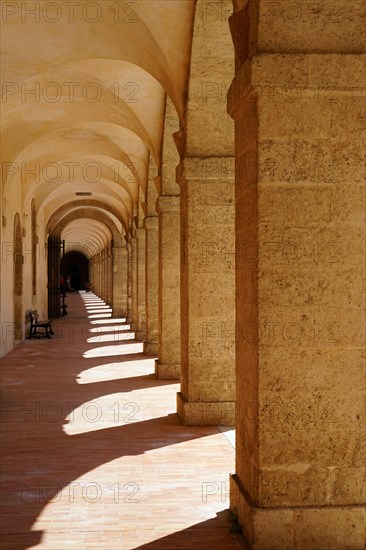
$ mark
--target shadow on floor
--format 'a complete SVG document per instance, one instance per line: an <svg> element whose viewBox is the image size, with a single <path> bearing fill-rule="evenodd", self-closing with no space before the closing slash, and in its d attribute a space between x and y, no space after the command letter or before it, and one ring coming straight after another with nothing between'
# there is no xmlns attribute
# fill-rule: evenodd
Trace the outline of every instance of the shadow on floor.
<svg viewBox="0 0 366 550"><path fill-rule="evenodd" d="M2 480L1 485L1 531L3 535L1 548L8 550L25 550L41 542L42 531L32 531L33 526L47 504L51 502L62 489L85 474L120 457L141 455L150 450L174 445L198 438L215 434L219 431L214 427L192 428L182 426L176 414L100 429L96 429L91 420L90 431L69 436L65 431L69 416L75 408L100 396L168 385L177 381L155 381L154 375L146 374L146 368L139 370L138 360L141 354L128 354L111 358L94 357L89 359L82 358L89 349L98 349L85 341L87 322L73 321L72 312L79 321L85 311L79 295L75 294L70 297L69 317L58 322L66 329L51 341L32 341L24 343L3 359L1 377L5 393L1 411ZM203 537L208 526L215 526L214 531L218 537L227 532L227 525L212 520L185 530L184 546L177 546L174 534L142 548L192 548L199 534ZM123 364L132 361L136 362L133 372L136 376L84 383L78 383L78 376L102 365L104 371L108 373L108 365L123 369ZM70 323L74 323L73 332L73 341L70 341ZM222 546L222 548L236 548L240 546Z"/></svg>
<svg viewBox="0 0 366 550"><path fill-rule="evenodd" d="M209 550L213 546L218 547L222 550L249 550L249 547L245 546L244 540L241 533L230 533L230 529L231 525L228 520L228 510L218 513L217 517L197 524L183 530L161 538L153 542L136 547L136 550Z"/></svg>

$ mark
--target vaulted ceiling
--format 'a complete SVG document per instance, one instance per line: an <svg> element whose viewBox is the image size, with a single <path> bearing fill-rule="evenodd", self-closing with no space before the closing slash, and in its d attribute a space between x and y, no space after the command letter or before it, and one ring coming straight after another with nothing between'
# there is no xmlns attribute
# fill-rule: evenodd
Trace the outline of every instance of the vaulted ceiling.
<svg viewBox="0 0 366 550"><path fill-rule="evenodd" d="M156 164L156 174L160 171L164 115L167 94L173 103L179 120L183 122L195 0L141 0L112 2L108 0L73 2L9 2L3 12L2 55L3 100L1 118L1 156L8 169L2 183L4 202L14 189L21 198L23 212L29 211L33 200L48 229L57 216L57 224L72 211L82 211L81 205L106 214L121 234L126 231L146 192L149 158ZM110 234L100 223L85 218L79 221L72 221L63 228L63 237L79 243L104 242Z"/></svg>

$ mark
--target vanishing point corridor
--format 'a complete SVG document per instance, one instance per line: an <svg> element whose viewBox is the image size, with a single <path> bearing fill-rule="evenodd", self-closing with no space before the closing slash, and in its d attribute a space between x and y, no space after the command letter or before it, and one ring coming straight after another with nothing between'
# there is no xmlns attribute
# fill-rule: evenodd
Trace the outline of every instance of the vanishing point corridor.
<svg viewBox="0 0 366 550"><path fill-rule="evenodd" d="M175 412L176 396L179 386L175 381L156 380L153 367L154 359L142 354L142 343L136 341L124 319L111 319L110 309L92 293L68 293L68 316L54 322L55 337L28 340L17 347L2 360L2 457L3 469L1 522L2 550L34 548L54 550L115 549L241 549L245 548L241 535L230 533L227 515L229 474L234 470L234 452L231 429L225 432L215 427L183 427Z"/></svg>
<svg viewBox="0 0 366 550"><path fill-rule="evenodd" d="M0 275L1 443L1 550L129 550L366 550L366 183L366 0L0 0L1 71L0 156ZM28 337L43 328L50 338Z"/></svg>

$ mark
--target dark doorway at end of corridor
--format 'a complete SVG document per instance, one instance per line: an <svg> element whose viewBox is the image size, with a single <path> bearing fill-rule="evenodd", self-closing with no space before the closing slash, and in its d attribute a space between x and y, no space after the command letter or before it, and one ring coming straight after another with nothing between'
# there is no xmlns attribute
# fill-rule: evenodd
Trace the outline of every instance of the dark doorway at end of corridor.
<svg viewBox="0 0 366 550"><path fill-rule="evenodd" d="M70 287L65 290L84 290L89 280L89 262L86 256L79 252L68 252L63 257L61 263L61 273L65 282L69 281Z"/></svg>

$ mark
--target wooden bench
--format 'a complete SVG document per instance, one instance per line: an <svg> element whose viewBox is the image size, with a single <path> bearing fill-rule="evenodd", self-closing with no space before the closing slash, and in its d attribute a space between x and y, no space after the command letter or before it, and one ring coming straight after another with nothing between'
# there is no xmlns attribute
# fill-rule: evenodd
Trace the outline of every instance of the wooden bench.
<svg viewBox="0 0 366 550"><path fill-rule="evenodd" d="M30 325L30 329L28 338L32 338L32 336L37 336L38 334L41 336L45 336L50 340L50 334L54 334L51 324L53 322L50 320L39 320L39 315L37 310L31 310L29 314L31 324ZM42 329L42 332L41 332L37 329Z"/></svg>

